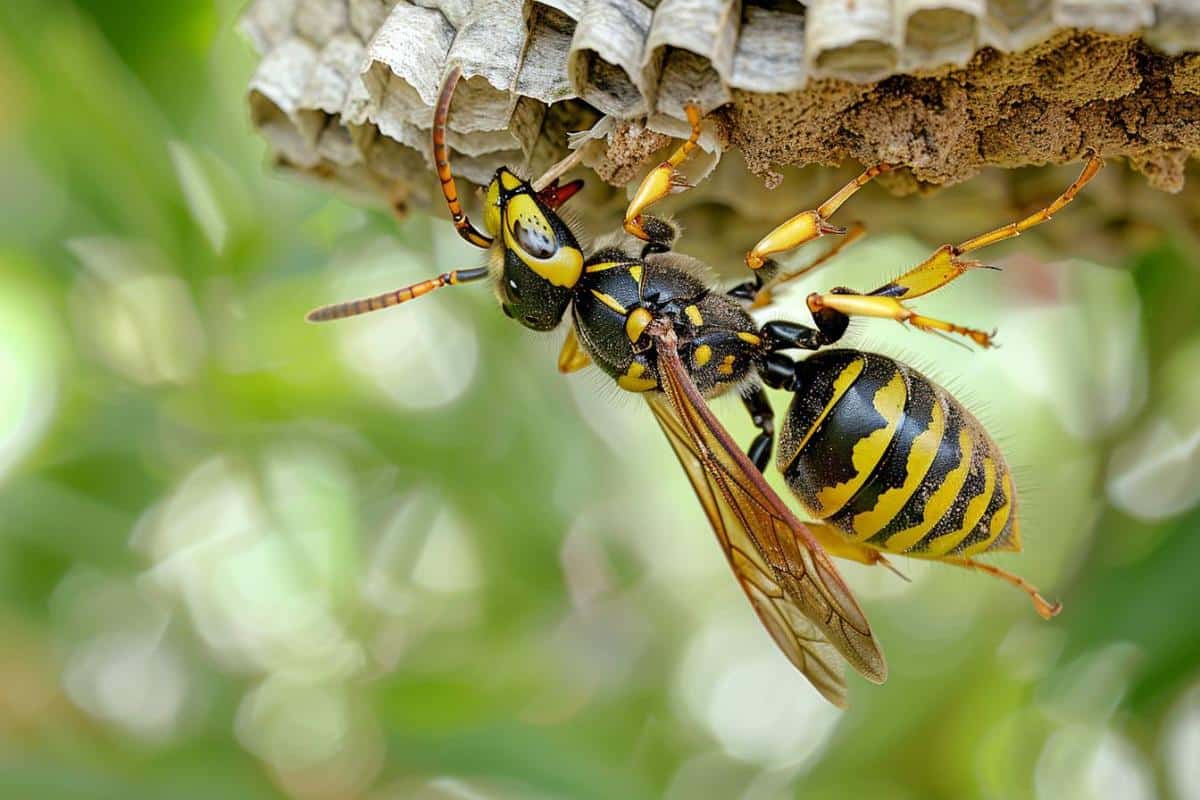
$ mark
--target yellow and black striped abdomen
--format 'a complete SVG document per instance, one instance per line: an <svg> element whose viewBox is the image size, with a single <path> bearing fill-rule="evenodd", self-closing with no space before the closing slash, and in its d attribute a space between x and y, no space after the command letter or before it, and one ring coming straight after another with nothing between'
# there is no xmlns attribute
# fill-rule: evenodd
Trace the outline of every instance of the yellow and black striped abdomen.
<svg viewBox="0 0 1200 800"><path fill-rule="evenodd" d="M852 350L829 350L812 355L798 367L799 386L781 430L777 461L781 473L808 513L838 528L848 539L883 551L927 558L968 555L991 550L1019 550L1015 492L1010 472L999 449L977 420L949 393L912 368L884 356Z"/></svg>

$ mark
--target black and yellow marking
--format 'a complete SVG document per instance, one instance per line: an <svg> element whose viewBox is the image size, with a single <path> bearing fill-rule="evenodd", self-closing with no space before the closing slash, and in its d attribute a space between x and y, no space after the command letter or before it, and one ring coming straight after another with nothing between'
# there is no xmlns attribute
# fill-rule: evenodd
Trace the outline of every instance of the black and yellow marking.
<svg viewBox="0 0 1200 800"><path fill-rule="evenodd" d="M629 366L625 373L617 378L618 385L625 390L635 392L644 392L655 388L659 385L657 379L649 373L644 363L634 360Z"/></svg>
<svg viewBox="0 0 1200 800"><path fill-rule="evenodd" d="M818 363L815 356L800 365L805 383L803 392L797 393L790 407L788 421L792 425L784 430L800 438L789 447L782 445L779 451L779 470L786 477L791 473L796 461L805 451L809 441L815 433L821 430L825 419L861 374L866 365L865 357L851 357L842 359L829 369L811 370L811 365Z"/></svg>
<svg viewBox="0 0 1200 800"><path fill-rule="evenodd" d="M935 559L1019 547L1015 534L1016 500L1009 471L997 446L970 413L950 395L915 370L883 356L856 351L832 350L814 355L801 365L807 388L796 396L782 430L778 457L781 472L808 512L835 527L846 539L881 551Z"/></svg>
<svg viewBox="0 0 1200 800"><path fill-rule="evenodd" d="M595 273L602 272L617 268L628 267L630 262L618 261L603 261L591 264L585 267L585 273Z"/></svg>
<svg viewBox="0 0 1200 800"><path fill-rule="evenodd" d="M592 288L591 294L598 300L606 306L616 312L623 315L628 313L627 309L617 299L606 293Z"/></svg>
<svg viewBox="0 0 1200 800"><path fill-rule="evenodd" d="M875 480L870 481L830 519L840 529L853 532L853 539L860 541L872 537L884 528L904 507L923 484L936 455L945 427L945 409L929 383L909 381L904 424L899 425L888 450L874 472Z"/></svg>
<svg viewBox="0 0 1200 800"><path fill-rule="evenodd" d="M903 419L903 412L907 397L906 382L900 372L896 371L888 381L875 389L873 396L869 398L873 410L885 423L854 442L850 457L853 474L843 481L824 487L816 493L816 502L826 517L842 509L860 490L874 472L893 442L896 431ZM848 404L849 398L844 398L838 409Z"/></svg>
<svg viewBox="0 0 1200 800"><path fill-rule="evenodd" d="M654 319L650 311L642 307L638 307L630 311L626 317L625 330L627 337L631 343L636 343L640 338L645 330Z"/></svg>
<svg viewBox="0 0 1200 800"><path fill-rule="evenodd" d="M502 241L507 252L516 255L529 270L556 287L573 288L579 281L584 269L584 256L573 237L555 213L544 205L529 185L504 167L497 171L488 192L489 225L491 224L492 196L495 192Z"/></svg>

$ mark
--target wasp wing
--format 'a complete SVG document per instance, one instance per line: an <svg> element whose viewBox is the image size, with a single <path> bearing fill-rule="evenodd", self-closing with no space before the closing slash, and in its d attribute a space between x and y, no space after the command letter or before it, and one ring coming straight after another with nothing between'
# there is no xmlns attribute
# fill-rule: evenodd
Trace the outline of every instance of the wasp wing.
<svg viewBox="0 0 1200 800"><path fill-rule="evenodd" d="M884 657L857 602L824 551L768 484L707 407L679 358L673 330L657 336L659 378L664 394L647 394L648 402L691 482L738 581L767 630L789 659L831 703L841 707L846 704L843 658L872 682L883 682L887 672Z"/></svg>

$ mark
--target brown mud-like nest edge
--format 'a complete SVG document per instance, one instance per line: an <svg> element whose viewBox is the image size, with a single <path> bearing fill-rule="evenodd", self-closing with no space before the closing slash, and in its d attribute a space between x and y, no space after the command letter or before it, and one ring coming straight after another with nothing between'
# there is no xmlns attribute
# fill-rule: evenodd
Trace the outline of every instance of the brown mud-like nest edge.
<svg viewBox="0 0 1200 800"><path fill-rule="evenodd" d="M1174 192L1182 189L1187 158L1200 152L1200 55L1165 56L1134 36L1121 37L1085 32L1064 32L1021 53L1001 53L989 48L977 52L966 67L928 75L898 75L868 85L833 79L815 80L802 90L774 95L735 91L733 102L715 111L724 145L742 151L747 167L770 186L779 182L779 167L791 165L888 162L908 168L885 179L893 191L962 182L987 166L1013 167L1071 162L1093 149L1106 157L1123 156L1157 188ZM627 182L651 153L668 141L663 135L629 125L611 139L605 160L596 168L601 177L617 185Z"/></svg>

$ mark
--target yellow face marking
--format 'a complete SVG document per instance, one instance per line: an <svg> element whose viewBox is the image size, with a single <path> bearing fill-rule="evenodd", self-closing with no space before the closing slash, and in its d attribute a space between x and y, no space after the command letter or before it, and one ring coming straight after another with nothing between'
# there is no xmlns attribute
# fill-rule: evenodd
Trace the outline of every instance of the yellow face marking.
<svg viewBox="0 0 1200 800"><path fill-rule="evenodd" d="M932 558L940 557L948 553L974 531L991 501L995 486L996 470L994 461L990 458L984 458L984 490L970 500L965 511L961 527L955 531L939 537L932 541L927 549L922 555Z"/></svg>
<svg viewBox="0 0 1200 800"><path fill-rule="evenodd" d="M625 325L625 331L630 342L637 342L645 329L653 320L653 315L646 308L638 307L628 314Z"/></svg>
<svg viewBox="0 0 1200 800"><path fill-rule="evenodd" d="M551 258L544 260L523 259L528 266L541 276L556 286L567 287L572 287L579 281L583 260L582 252L574 248L561 246Z"/></svg>
<svg viewBox="0 0 1200 800"><path fill-rule="evenodd" d="M606 262L601 262L587 266L584 270L588 273L597 273L622 266L627 262L613 261L608 261Z"/></svg>
<svg viewBox="0 0 1200 800"><path fill-rule="evenodd" d="M949 471L945 478L925 503L922 521L916 525L892 535L881 546L885 551L903 554L919 542L948 512L961 491L971 467L974 443L968 427L963 426L959 432L960 463ZM923 557L924 553L913 553L912 555Z"/></svg>
<svg viewBox="0 0 1200 800"><path fill-rule="evenodd" d="M502 225L505 246L516 253L527 266L537 274L554 285L564 287L573 287L578 281L583 269L583 253L576 248L559 246L548 257L539 258L525 251L514 234L514 226L519 222L524 228L539 231L552 241L556 238L553 230L532 196L522 193L510 199L503 210ZM502 173L501 182L505 179Z"/></svg>
<svg viewBox="0 0 1200 800"><path fill-rule="evenodd" d="M502 169L499 174L499 181L504 190L509 191L514 191L518 189L522 186L522 181L507 169Z"/></svg>
<svg viewBox="0 0 1200 800"><path fill-rule="evenodd" d="M486 229L493 238L499 234L501 228L500 193L499 181L493 180L489 185L486 193L484 211L484 221Z"/></svg>
<svg viewBox="0 0 1200 800"><path fill-rule="evenodd" d="M628 313L626 308L619 303L615 298L603 292L594 289L590 290L593 296L605 305L618 313L624 315Z"/></svg>
<svg viewBox="0 0 1200 800"><path fill-rule="evenodd" d="M854 540L862 541L878 533L898 514L923 481L938 452L945 428L945 416L940 402L934 398L930 423L927 429L914 438L909 454L905 470L905 480L902 486L887 491L880 495L873 509L855 515L852 522Z"/></svg>
<svg viewBox="0 0 1200 800"><path fill-rule="evenodd" d="M685 314L693 325L698 327L704 324L700 311L696 305L690 305L684 308Z"/></svg>
<svg viewBox="0 0 1200 800"><path fill-rule="evenodd" d="M708 345L699 345L694 352L694 363L697 368L702 368L709 362L712 356L712 348Z"/></svg>
<svg viewBox="0 0 1200 800"><path fill-rule="evenodd" d="M643 392L651 390L657 386L657 382L653 379L641 377L645 374L645 366L639 362L634 361L627 370L625 374L617 378L617 382L620 387L626 390L634 392Z"/></svg>
<svg viewBox="0 0 1200 800"><path fill-rule="evenodd" d="M628 272L636 284L640 287L642 282L643 274L643 266L636 264L629 267Z"/></svg>
<svg viewBox="0 0 1200 800"><path fill-rule="evenodd" d="M786 464L780 465L780 471L786 473L803 450L814 433L821 425L832 409L861 374L865 366L865 361L860 357L845 366L834 381L832 395L809 429L804 435L791 457Z"/></svg>
<svg viewBox="0 0 1200 800"><path fill-rule="evenodd" d="M757 346L761 344L761 338L754 334L747 332L739 331L736 335L743 341L754 346Z"/></svg>
<svg viewBox="0 0 1200 800"><path fill-rule="evenodd" d="M852 455L852 462L855 473L848 481L821 489L816 495L813 513L822 518L827 518L843 508L864 484L886 452L903 417L903 411L907 397L907 388L901 372L896 371L891 380L876 392L873 401L874 408L886 422L885 426L872 432L854 444Z"/></svg>
<svg viewBox="0 0 1200 800"><path fill-rule="evenodd" d="M723 376L728 376L733 374L734 368L735 357L732 353L724 357L720 365L716 369L717 373Z"/></svg>

